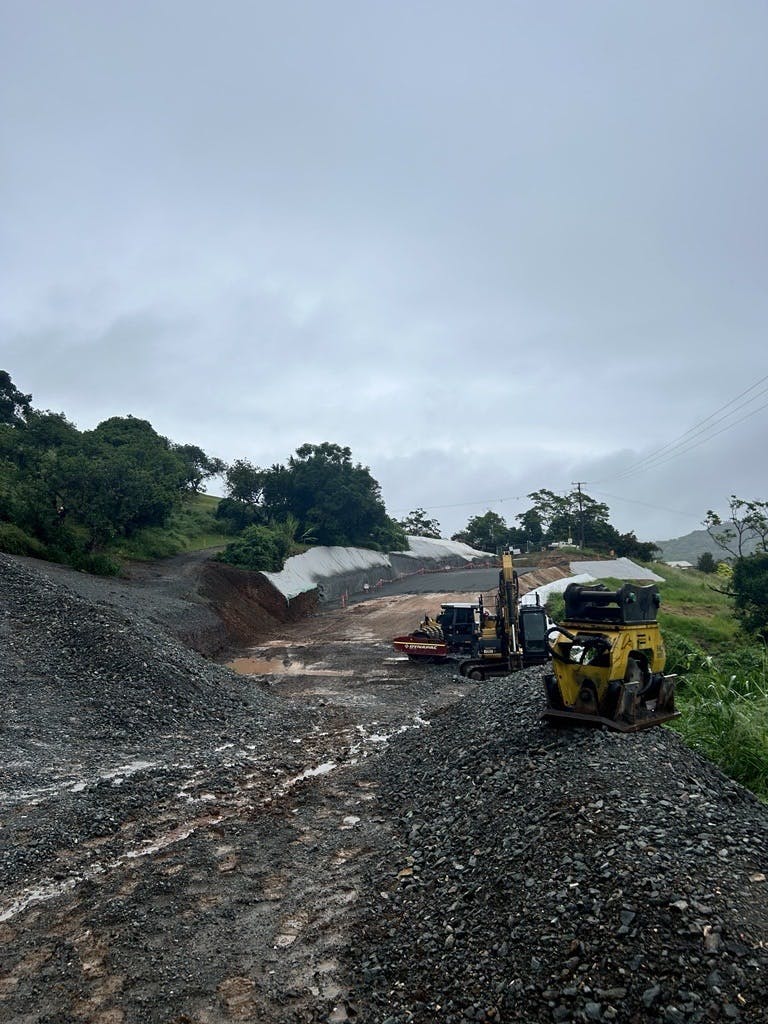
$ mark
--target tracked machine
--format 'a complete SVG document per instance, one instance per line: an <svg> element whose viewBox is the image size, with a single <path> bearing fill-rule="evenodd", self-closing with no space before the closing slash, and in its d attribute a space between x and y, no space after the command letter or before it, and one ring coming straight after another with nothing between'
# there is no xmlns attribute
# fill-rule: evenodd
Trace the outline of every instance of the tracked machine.
<svg viewBox="0 0 768 1024"><path fill-rule="evenodd" d="M479 605L470 603L447 603L442 605L440 613L434 618L426 615L418 627L408 634L395 637L393 641L394 649L402 654L406 654L410 661L433 662L445 661L452 655L469 653L472 649Z"/></svg>
<svg viewBox="0 0 768 1024"><path fill-rule="evenodd" d="M474 680L481 680L495 676L504 676L528 666L542 664L549 660L547 637L547 619L545 610L539 604L520 606L519 582L511 553L503 553L494 614L489 613L480 601L478 608L476 629L471 658L461 662L459 666L459 674Z"/></svg>
<svg viewBox="0 0 768 1024"><path fill-rule="evenodd" d="M566 722L604 726L623 732L632 732L669 721L679 715L674 703L675 677L663 675L666 654L657 619L660 596L656 585L640 586L625 584L614 591L602 585L585 586L573 583L564 591L565 621L547 631L553 671L545 676L547 706L543 716L555 724Z"/></svg>

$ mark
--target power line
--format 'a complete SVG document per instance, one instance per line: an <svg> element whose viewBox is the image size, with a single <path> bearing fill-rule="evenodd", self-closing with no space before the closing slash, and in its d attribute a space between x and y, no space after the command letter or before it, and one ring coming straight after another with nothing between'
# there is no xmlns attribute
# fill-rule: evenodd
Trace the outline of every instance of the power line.
<svg viewBox="0 0 768 1024"><path fill-rule="evenodd" d="M768 407L768 402L767 402L718 430L697 441L691 443L677 451L670 453L666 457L659 460L650 466L644 468L657 468L692 450L709 441Z"/></svg>
<svg viewBox="0 0 768 1024"><path fill-rule="evenodd" d="M604 497L623 502L639 505L656 510L668 512L688 518L696 518L700 513L685 512L677 509L674 509L639 500L622 497L605 492L593 491L592 493L601 497Z"/></svg>
<svg viewBox="0 0 768 1024"><path fill-rule="evenodd" d="M715 431L713 428L724 422L768 392L768 386L764 387L745 401L739 401L768 381L768 375L765 375L705 418L677 437L617 473L592 482L597 484L607 481L620 479L664 464L715 437L765 408L768 403L762 405ZM719 415L729 409L724 415Z"/></svg>
<svg viewBox="0 0 768 1024"><path fill-rule="evenodd" d="M510 496L501 498L483 499L477 499L470 501L457 503L426 506L417 506L426 512L446 509L485 505L506 503L505 502L522 500L528 495ZM403 506L391 510L395 512L412 511L413 509Z"/></svg>

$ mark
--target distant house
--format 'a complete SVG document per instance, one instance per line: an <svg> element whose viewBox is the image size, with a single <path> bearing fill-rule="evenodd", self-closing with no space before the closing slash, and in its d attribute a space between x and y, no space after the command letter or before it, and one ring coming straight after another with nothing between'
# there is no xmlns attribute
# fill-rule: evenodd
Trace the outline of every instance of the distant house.
<svg viewBox="0 0 768 1024"><path fill-rule="evenodd" d="M690 569L694 568L693 564L688 561L682 560L675 561L666 561L663 563L669 566L680 569Z"/></svg>

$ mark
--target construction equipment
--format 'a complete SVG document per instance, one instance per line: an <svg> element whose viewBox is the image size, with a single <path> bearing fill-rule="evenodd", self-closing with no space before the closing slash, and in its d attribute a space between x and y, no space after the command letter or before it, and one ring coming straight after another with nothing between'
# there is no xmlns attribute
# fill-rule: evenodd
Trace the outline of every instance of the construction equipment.
<svg viewBox="0 0 768 1024"><path fill-rule="evenodd" d="M496 600L495 614L488 615L480 599L478 606L476 633L471 658L461 663L458 669L461 675L476 680L505 675L531 665L542 664L548 660L547 628L548 622L544 608L537 604L520 606L519 583L511 553L502 553L502 563Z"/></svg>
<svg viewBox="0 0 768 1024"><path fill-rule="evenodd" d="M666 654L657 619L660 596L656 585L637 586L628 583L610 591L603 584L585 586L573 582L564 591L565 621L547 631L553 671L545 676L546 708L543 717L558 724L563 721L605 726L624 732L632 732L670 720L678 716L674 703L675 677L663 675Z"/></svg>
<svg viewBox="0 0 768 1024"><path fill-rule="evenodd" d="M420 661L428 660L435 661L444 661L452 654L468 653L472 650L478 605L470 603L450 603L441 605L441 611L434 620L427 614L419 625L412 633L394 638L393 645L396 650L407 655L411 660Z"/></svg>

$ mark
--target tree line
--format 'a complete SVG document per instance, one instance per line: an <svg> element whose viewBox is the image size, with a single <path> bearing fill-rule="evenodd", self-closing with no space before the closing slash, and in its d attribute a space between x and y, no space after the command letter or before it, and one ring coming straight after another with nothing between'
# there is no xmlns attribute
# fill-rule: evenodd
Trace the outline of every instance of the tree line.
<svg viewBox="0 0 768 1024"><path fill-rule="evenodd" d="M62 414L38 410L32 407L32 396L18 390L7 371L0 371L0 546L6 550L33 554L95 570L108 562L99 555L115 539L132 536L146 527L165 525L173 509L199 490L206 479L222 471L225 465L195 445L175 444L157 433L148 421L129 416L108 418L92 430L81 431Z"/></svg>
<svg viewBox="0 0 768 1024"><path fill-rule="evenodd" d="M609 521L610 509L606 504L598 501L579 489L561 496L545 487L529 494L530 507L516 516L516 525L508 526L500 515L490 510L482 515L471 517L465 528L452 538L483 550L494 551L508 547L531 550L559 543L570 544L602 553L608 553L650 561L659 553L658 547L651 542L640 542L634 532L620 533Z"/></svg>
<svg viewBox="0 0 768 1024"><path fill-rule="evenodd" d="M350 448L328 442L301 445L287 461L262 469L241 458L228 465L192 444L177 444L159 434L148 421L130 416L107 418L92 430L81 431L62 414L34 409L31 395L21 392L6 371L0 371L0 550L46 557L92 571L110 571L109 546L151 527L165 527L174 513L191 500L211 477L223 477L226 496L218 504L216 515L221 533L232 537L223 559L251 569L279 570L288 556L315 544L366 547L386 551L406 550L408 534L440 538L440 523L419 507L398 522L387 514L379 485L366 467L353 460ZM609 522L609 507L579 489L563 496L544 488L528 494L530 505L510 526L493 510L470 518L465 528L451 538L493 553L508 547L531 549L576 539L588 549L650 561L659 550L651 543L638 541L633 531L621 534ZM719 571L720 584L734 599L736 613L745 629L765 635L768 628L768 502L747 501L732 495L726 519L708 511L705 526L731 562ZM699 564L704 571L718 568L712 556Z"/></svg>
<svg viewBox="0 0 768 1024"><path fill-rule="evenodd" d="M62 414L34 409L31 396L18 389L7 371L0 371L0 549L62 561L93 571L108 571L115 566L104 553L116 542L152 527L166 527L172 515L201 490L205 480L223 475L228 496L218 504L217 515L222 532L237 535L224 558L254 569L280 569L286 556L308 544L341 544L396 550L408 547L403 528L387 515L379 486L366 467L352 461L351 449L326 442L302 445L286 462L262 470L241 459L229 465L192 444L178 444L159 434L148 421L131 416L111 417L92 430L81 431Z"/></svg>

